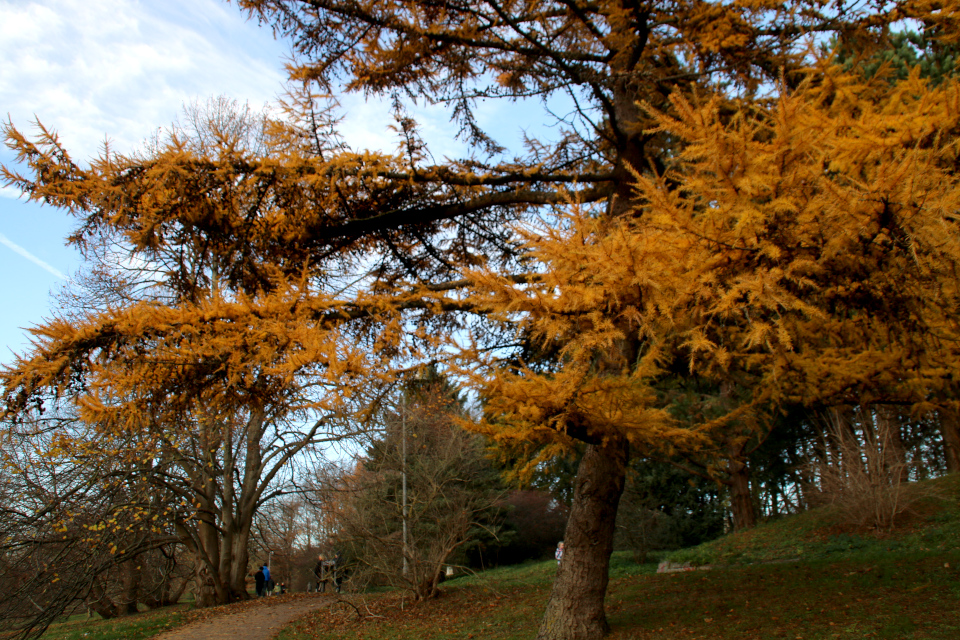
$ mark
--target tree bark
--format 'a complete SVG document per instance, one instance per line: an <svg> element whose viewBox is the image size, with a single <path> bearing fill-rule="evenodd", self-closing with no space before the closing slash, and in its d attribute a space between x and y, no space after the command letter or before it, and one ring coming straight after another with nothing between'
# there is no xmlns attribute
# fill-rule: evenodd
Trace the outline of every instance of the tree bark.
<svg viewBox="0 0 960 640"><path fill-rule="evenodd" d="M121 566L122 574L121 573L122 591L120 597L120 601L117 606L119 615L131 615L139 612L138 605L140 598L140 587L142 579L142 558L134 558L134 559L123 563Z"/></svg>
<svg viewBox="0 0 960 640"><path fill-rule="evenodd" d="M111 619L119 616L119 609L106 592L98 576L92 582L90 594L87 601L87 606L104 619Z"/></svg>
<svg viewBox="0 0 960 640"><path fill-rule="evenodd" d="M738 458L732 456L728 462L728 473L729 477L728 484L731 494L731 509L733 518L734 530L738 531L754 527L756 523L756 517L750 485L749 469L746 463Z"/></svg>
<svg viewBox="0 0 960 640"><path fill-rule="evenodd" d="M597 640L610 631L605 614L604 600L608 583L609 559L613 549L614 526L619 501L624 489L626 470L629 458L629 444L622 435L610 435L602 444L588 446L578 469L573 501L565 535L565 550L537 637L538 640Z"/></svg>
<svg viewBox="0 0 960 640"><path fill-rule="evenodd" d="M941 434L943 439L944 449L947 471L953 473L960 471L960 417L955 409L941 409L939 412Z"/></svg>
<svg viewBox="0 0 960 640"><path fill-rule="evenodd" d="M224 603L220 597L213 577L211 573L209 564L201 558L197 558L195 562L194 589L195 604L196 608L201 608L219 605Z"/></svg>

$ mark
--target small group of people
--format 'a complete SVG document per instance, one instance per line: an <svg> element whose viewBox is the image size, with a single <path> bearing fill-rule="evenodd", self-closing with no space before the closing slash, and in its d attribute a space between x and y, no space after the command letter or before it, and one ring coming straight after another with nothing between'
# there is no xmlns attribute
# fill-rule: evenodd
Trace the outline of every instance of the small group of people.
<svg viewBox="0 0 960 640"><path fill-rule="evenodd" d="M271 575L268 565L264 564L257 571L254 575L256 593L259 598L273 593L277 586ZM285 592L285 586L282 582L279 586L279 593L282 594Z"/></svg>
<svg viewBox="0 0 960 640"><path fill-rule="evenodd" d="M340 570L341 560L339 553L334 558L328 558L320 554L314 569L314 574L317 579L317 591L323 593L325 590L327 582L332 582L336 593L340 593L343 579L342 571Z"/></svg>

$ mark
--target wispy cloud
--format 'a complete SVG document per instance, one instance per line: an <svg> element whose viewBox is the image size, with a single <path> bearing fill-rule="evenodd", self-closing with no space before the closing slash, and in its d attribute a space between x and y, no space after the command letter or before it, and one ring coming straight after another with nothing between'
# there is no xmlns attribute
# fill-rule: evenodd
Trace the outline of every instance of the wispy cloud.
<svg viewBox="0 0 960 640"><path fill-rule="evenodd" d="M16 253L44 269L61 280L67 280L67 276L51 265L31 253L27 250L8 239L8 238L0 232L0 244L4 245Z"/></svg>

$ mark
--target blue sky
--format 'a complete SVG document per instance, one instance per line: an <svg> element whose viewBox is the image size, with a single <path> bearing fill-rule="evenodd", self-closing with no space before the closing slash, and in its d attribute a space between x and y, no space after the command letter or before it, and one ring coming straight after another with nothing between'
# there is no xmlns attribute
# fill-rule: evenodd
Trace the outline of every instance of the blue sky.
<svg viewBox="0 0 960 640"><path fill-rule="evenodd" d="M258 108L282 95L288 49L286 43L274 41L271 31L246 20L235 6L218 0L0 0L0 113L23 131L31 130L34 117L56 131L75 160L82 163L97 154L105 139L120 153L132 150L157 129L174 121L185 103L222 94ZM35 325L56 311L51 294L82 266L79 254L63 244L74 223L63 211L25 202L13 188L0 189L0 362L10 362L12 352L23 352L30 338L23 328ZM354 95L340 98L347 115L342 132L355 148L395 149L396 142L390 131L386 107ZM435 157L464 155L463 145L454 140L455 129L441 107L423 107L416 114ZM480 120L516 142L523 126L517 105L491 104L481 108ZM12 167L13 154L2 146L0 162Z"/></svg>
<svg viewBox="0 0 960 640"><path fill-rule="evenodd" d="M269 31L245 20L236 7L214 0L165 0L157 2L126 0L0 0L0 112L22 130L31 130L34 117L58 132L74 159L83 162L94 155L107 137L118 151L131 151L157 127L172 123L185 102L222 93L258 106L273 100L283 90L285 45L274 41ZM22 351L28 342L23 327L34 325L55 311L50 294L81 266L79 254L63 244L74 223L63 211L24 202L12 188L0 193L0 362L9 362L11 351ZM13 155L5 146L0 151L0 162L10 166Z"/></svg>

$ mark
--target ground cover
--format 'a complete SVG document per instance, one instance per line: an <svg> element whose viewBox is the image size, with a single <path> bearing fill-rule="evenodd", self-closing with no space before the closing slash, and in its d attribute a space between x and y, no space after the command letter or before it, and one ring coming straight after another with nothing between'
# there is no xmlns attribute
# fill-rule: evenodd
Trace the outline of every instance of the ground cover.
<svg viewBox="0 0 960 640"><path fill-rule="evenodd" d="M254 607L278 605L300 597L296 593L267 599L252 599L248 601L208 608L194 609L192 599L184 599L178 605L105 620L94 614L92 619L83 614L71 616L68 620L52 625L42 637L42 640L146 640L164 632L184 626L192 622L241 612Z"/></svg>
<svg viewBox="0 0 960 640"><path fill-rule="evenodd" d="M145 640L169 629L178 627L187 621L186 604L141 613L136 615L106 620L99 619L89 620L84 616L75 616L72 620L52 626L43 636L43 640Z"/></svg>
<svg viewBox="0 0 960 640"><path fill-rule="evenodd" d="M960 548L960 473L935 480L904 486L903 502L911 506L895 521L893 528L879 530L844 523L844 515L832 507L825 507L759 525L751 530L723 537L699 546L670 553L665 558L676 563L688 562L694 566L744 564L790 560L816 560L848 555L853 552L864 558L896 551L917 551Z"/></svg>
<svg viewBox="0 0 960 640"><path fill-rule="evenodd" d="M674 640L699 638L713 640L874 638L892 640L954 640L960 636L960 494L957 477L943 479L890 531L873 531L837 524L837 514L826 508L775 522L695 548L670 554L670 561L713 566L709 569L657 575L657 564L635 565L627 552L613 555L607 605L613 640L641 639ZM339 606L313 614L284 629L279 640L403 640L469 638L524 640L534 638L556 569L553 561L494 570L445 584L441 598L413 605L396 593L348 597Z"/></svg>
<svg viewBox="0 0 960 640"><path fill-rule="evenodd" d="M838 514L825 508L767 524L696 547L667 555L675 563L690 562L692 571L657 575L657 564L635 564L627 551L613 555L606 609L613 629L611 640L707 640L745 640L779 638L812 640L873 638L891 640L956 640L960 629L960 475L916 488L926 493L892 530L877 531L838 524ZM327 595L334 606L309 615L283 629L278 640L378 640L478 638L497 640L533 639L555 575L556 562L548 561L498 569L444 583L441 598L415 604L398 592ZM201 617L215 617L298 597L291 595L194 611L167 609L110 621L73 621L52 628L43 640L140 640ZM696 570L697 565L709 565L710 569Z"/></svg>
<svg viewBox="0 0 960 640"><path fill-rule="evenodd" d="M960 636L960 552L956 551L894 552L867 562L858 555L841 559L730 567L708 571L656 574L654 565L641 566L612 579L607 600L613 640L638 639L685 640L700 638L713 640L858 638L954 640ZM552 563L544 563L531 570L531 584L490 576L447 588L441 598L412 606L393 593L357 602L364 616L358 620L356 611L348 605L311 615L283 630L279 640L376 640L478 638L526 640L534 637L548 594Z"/></svg>

